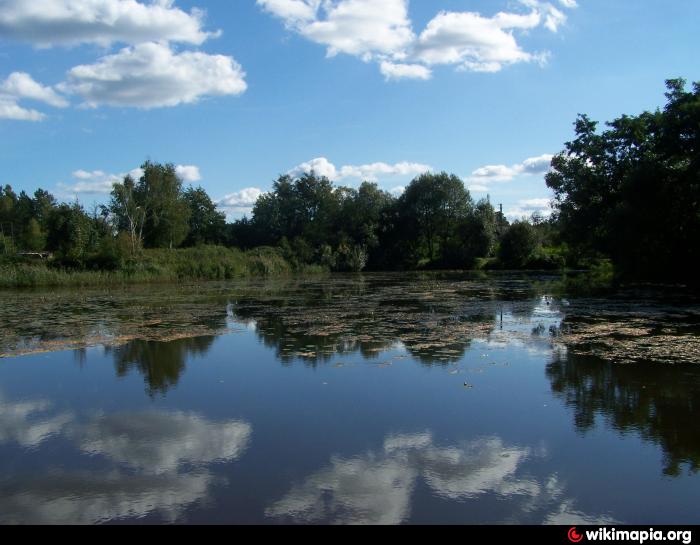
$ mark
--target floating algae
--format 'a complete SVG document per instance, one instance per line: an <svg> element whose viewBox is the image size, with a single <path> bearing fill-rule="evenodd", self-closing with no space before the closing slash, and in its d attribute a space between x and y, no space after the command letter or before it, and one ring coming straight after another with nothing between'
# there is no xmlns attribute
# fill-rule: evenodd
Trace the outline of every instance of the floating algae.
<svg viewBox="0 0 700 545"><path fill-rule="evenodd" d="M163 341L221 335L253 328L263 344L273 349L285 364L298 360L312 365L331 360L337 355L357 353L372 360L389 351L403 352L427 365L459 363L474 341L485 343L481 360L494 361L490 353L517 342L531 350L549 351L561 348L615 362L649 361L665 363L700 363L700 307L695 301L664 293L632 293L603 298L557 300L548 296L546 278L517 275L472 276L467 274L378 274L361 276L343 275L313 279L262 280L175 286L130 287L119 290L0 291L0 357L103 345L120 346L134 340Z"/></svg>

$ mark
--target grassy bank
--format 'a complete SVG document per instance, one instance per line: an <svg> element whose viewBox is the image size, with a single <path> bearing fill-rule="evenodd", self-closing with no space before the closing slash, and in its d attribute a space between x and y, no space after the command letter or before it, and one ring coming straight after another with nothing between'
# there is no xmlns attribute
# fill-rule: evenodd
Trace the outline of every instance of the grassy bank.
<svg viewBox="0 0 700 545"><path fill-rule="evenodd" d="M203 280L226 280L251 277L280 276L296 272L276 248L261 248L245 252L235 249L216 246L203 246L194 248L171 250L146 250L136 259L127 261L115 270L81 270L62 268L51 262L44 263L24 260L8 259L0 263L0 288L21 288L67 286L101 286L142 283L160 283ZM303 272L321 272L316 270Z"/></svg>

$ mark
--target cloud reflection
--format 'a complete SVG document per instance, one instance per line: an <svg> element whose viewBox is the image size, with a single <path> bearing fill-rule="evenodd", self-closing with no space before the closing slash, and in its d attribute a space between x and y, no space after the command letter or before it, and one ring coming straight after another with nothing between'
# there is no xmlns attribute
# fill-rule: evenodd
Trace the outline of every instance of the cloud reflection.
<svg viewBox="0 0 700 545"><path fill-rule="evenodd" d="M81 466L88 463L84 456L102 457L89 462L89 466L106 467L87 471L50 470L29 475L15 471L0 477L0 524L89 524L158 515L167 522L176 522L192 504L207 499L210 488L217 480L209 469L212 463L236 461L245 453L252 436L252 426L246 422L235 420L212 422L195 413L154 411L93 416L86 423L67 413L50 416L51 404L41 400L29 402L0 402L0 443L16 443L25 448L39 447L49 436L60 436L82 452Z"/></svg>
<svg viewBox="0 0 700 545"><path fill-rule="evenodd" d="M515 519L532 518L536 511L545 511L545 516L538 521L547 523L573 519L572 512L584 520L609 520L604 518L588 517L573 510L573 501L563 498L563 487L555 475L543 481L523 474L522 465L527 459L545 456L542 450L507 445L498 437L479 439L456 446L436 446L430 433L406 435L393 435L386 438L382 451L373 451L348 459L337 457L332 458L329 466L313 474L266 510L266 516L275 519L303 523L360 524L399 524L410 520L413 493L420 482L425 483L436 497L453 502L472 500L490 495L519 504L520 516L515 514Z"/></svg>
<svg viewBox="0 0 700 545"><path fill-rule="evenodd" d="M16 443L25 448L35 448L51 437L61 433L73 419L72 415L66 412L53 415L48 414L52 407L50 402L39 400L16 402L5 401L0 393L0 444L7 443Z"/></svg>
<svg viewBox="0 0 700 545"><path fill-rule="evenodd" d="M151 412L136 414L125 413L106 416L96 419L82 430L81 449L89 454L106 456L117 462L151 473L163 473L176 470L182 463L201 465L220 461L231 461L239 458L245 450L252 434L252 426L246 422L234 421L211 423L199 415L180 412Z"/></svg>
<svg viewBox="0 0 700 545"><path fill-rule="evenodd" d="M167 522L175 522L189 505L206 497L213 478L206 473L185 475L175 473L162 475L137 475L118 472L78 472L72 473L52 473L31 479L21 478L2 483L5 492L0 499L0 521L4 524L91 524L144 517L152 513L159 513Z"/></svg>

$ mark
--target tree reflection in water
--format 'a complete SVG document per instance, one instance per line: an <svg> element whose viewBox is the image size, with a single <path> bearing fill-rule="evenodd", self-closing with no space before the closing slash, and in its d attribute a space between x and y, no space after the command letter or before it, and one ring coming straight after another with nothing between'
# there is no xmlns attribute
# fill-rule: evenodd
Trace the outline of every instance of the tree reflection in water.
<svg viewBox="0 0 700 545"><path fill-rule="evenodd" d="M230 308L234 320L253 325L257 334L266 346L274 349L279 359L286 365L299 359L311 367L328 361L335 355L347 355L358 353L365 359L373 359L396 346L406 349L409 354L424 364L445 364L461 360L474 338L485 338L495 326L494 318L498 312L500 291L495 286L480 282L448 280L433 276L415 276L413 283L399 277L386 278L379 276L370 278L352 277L330 282L286 283L257 293L241 292ZM519 299L530 296L515 289L510 295Z"/></svg>
<svg viewBox="0 0 700 545"><path fill-rule="evenodd" d="M575 425L580 432L586 433L595 427L597 417L602 415L619 433L636 432L645 440L659 445L664 451L664 473L669 476L680 476L684 465L693 473L700 471L700 429L697 424L700 419L700 369L692 365L665 365L640 362L625 365L610 363L592 356L570 353L556 355L546 370L554 394L565 402L575 413Z"/></svg>
<svg viewBox="0 0 700 545"><path fill-rule="evenodd" d="M121 346L106 348L107 353L113 356L118 377L124 377L135 370L143 375L148 394L152 397L158 394L165 395L169 389L176 386L186 368L186 361L193 356L202 356L206 354L214 343L216 337L197 337L180 339L168 342L143 341L139 340L133 341Z"/></svg>

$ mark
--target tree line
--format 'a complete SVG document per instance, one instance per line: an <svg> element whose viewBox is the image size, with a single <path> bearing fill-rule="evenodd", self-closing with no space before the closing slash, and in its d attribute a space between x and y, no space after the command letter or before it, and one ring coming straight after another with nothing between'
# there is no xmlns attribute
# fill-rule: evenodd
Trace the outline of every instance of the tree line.
<svg viewBox="0 0 700 545"><path fill-rule="evenodd" d="M585 266L596 260L610 259L623 278L659 280L674 279L697 282L691 265L697 258L700 236L700 83L687 92L684 79L669 80L666 108L614 120L600 133L598 125L583 114L575 122L575 137L553 161L545 182L554 191L554 214L547 219L536 215L512 223L486 199L475 201L459 177L444 172L423 174L414 179L401 196L395 196L366 181L357 188L343 187L313 172L298 176L282 175L274 183L271 191L259 197L250 216L230 223L202 187L184 187L173 164L145 163L138 181L130 176L114 185L109 203L87 211L78 203L60 203L48 192L39 188L32 197L23 192L17 195L9 185L0 189L0 254L51 251L54 265L73 268L112 270L122 267L126 261L137 261L145 250L216 245L248 249L271 246L299 271L310 265L336 271L431 269L468 269L483 265L512 269L537 269Z"/></svg>
<svg viewBox="0 0 700 545"><path fill-rule="evenodd" d="M39 188L32 197L23 192L17 196L9 185L0 190L1 251L6 253L51 251L55 263L72 268L117 269L127 260L137 259L143 250L184 248L202 245L224 245L246 250L261 247L274 247L297 269L315 265L334 271L350 271L431 268L472 268L478 259L498 255L504 265L517 269L529 264L537 247L551 242L553 226L542 218L510 224L503 214L495 211L488 199L475 202L459 177L445 173L428 173L415 178L399 198L382 190L375 183L363 182L359 188L337 187L328 179L311 172L295 178L285 175L274 182L272 191L261 196L253 208L251 217L229 223L203 188L183 187L174 165L147 162L141 166L143 175L137 180L127 176L113 187L109 204L87 211L78 203L60 203L47 191Z"/></svg>

